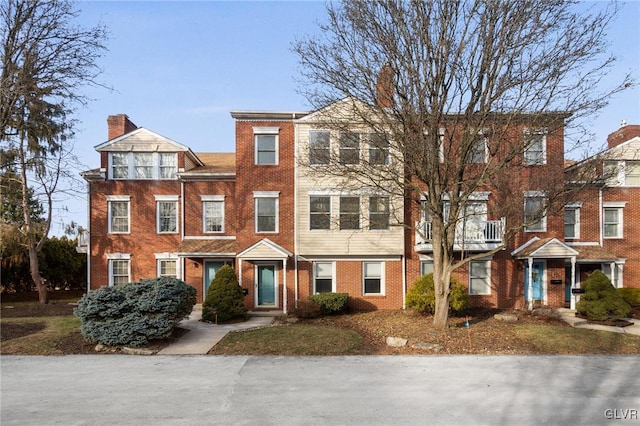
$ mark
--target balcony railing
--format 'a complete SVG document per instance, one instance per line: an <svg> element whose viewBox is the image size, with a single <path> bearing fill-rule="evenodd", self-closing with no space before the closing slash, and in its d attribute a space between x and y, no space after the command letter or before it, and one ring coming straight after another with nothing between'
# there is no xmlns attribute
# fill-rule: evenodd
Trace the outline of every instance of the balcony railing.
<svg viewBox="0 0 640 426"><path fill-rule="evenodd" d="M505 217L499 220L477 221L468 221L465 223L459 223L456 227L456 231L454 244L456 249L473 249L482 250L494 248L501 244L504 238L505 226ZM430 249L433 235L432 226L431 222L421 222L416 224L416 245L418 250Z"/></svg>

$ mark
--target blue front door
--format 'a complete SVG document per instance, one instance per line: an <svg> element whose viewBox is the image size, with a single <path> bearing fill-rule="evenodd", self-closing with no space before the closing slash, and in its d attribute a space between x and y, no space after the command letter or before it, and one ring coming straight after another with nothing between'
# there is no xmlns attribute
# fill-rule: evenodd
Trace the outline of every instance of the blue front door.
<svg viewBox="0 0 640 426"><path fill-rule="evenodd" d="M276 306L276 269L275 265L257 265L256 271L257 275L256 285L257 287L257 296L256 305L259 307L263 306L265 307L269 306L273 307Z"/></svg>
<svg viewBox="0 0 640 426"><path fill-rule="evenodd" d="M529 292L529 269L528 264L525 268L525 290L526 300L543 300L543 284L544 266L544 262L540 261L534 261L532 265L531 295Z"/></svg>
<svg viewBox="0 0 640 426"><path fill-rule="evenodd" d="M212 280L215 276L216 272L227 262L215 261L206 261L204 264L204 296L205 298Z"/></svg>

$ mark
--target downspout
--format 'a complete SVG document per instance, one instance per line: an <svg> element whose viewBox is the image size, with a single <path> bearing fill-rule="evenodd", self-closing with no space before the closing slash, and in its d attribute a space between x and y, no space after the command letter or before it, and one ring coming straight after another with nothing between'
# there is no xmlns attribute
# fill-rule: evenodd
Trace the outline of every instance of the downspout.
<svg viewBox="0 0 640 426"><path fill-rule="evenodd" d="M283 271L283 282L284 280L283 287L283 314L286 315L287 313L287 260L285 257L282 261Z"/></svg>
<svg viewBox="0 0 640 426"><path fill-rule="evenodd" d="M603 219L603 199L602 188L599 188L599 239L599 243L602 248L603 246L603 226L604 228Z"/></svg>
<svg viewBox="0 0 640 426"><path fill-rule="evenodd" d="M87 291L87 295L91 289L91 234L90 230L91 226L91 202L90 198L91 194L91 182L87 180L87 230L85 231L87 236Z"/></svg>
<svg viewBox="0 0 640 426"><path fill-rule="evenodd" d="M406 285L406 257L403 255L401 255L402 269L402 309L405 310L406 308L406 294L407 290ZM404 248L404 243L403 246Z"/></svg>
<svg viewBox="0 0 640 426"><path fill-rule="evenodd" d="M528 257L528 289L527 287L528 295L528 310L531 311L533 310L533 299L532 286L533 270L532 265L533 267L533 257Z"/></svg>
<svg viewBox="0 0 640 426"><path fill-rule="evenodd" d="M299 243L298 226L298 163L297 159L298 141L298 129L294 124L294 231L294 297L294 308L298 308L299 291L298 262Z"/></svg>
<svg viewBox="0 0 640 426"><path fill-rule="evenodd" d="M185 231L185 208L184 185L184 180L181 180L180 190L181 204L182 208L180 232L180 242L184 241ZM186 282L186 266L187 264L186 257L181 257L181 280ZM203 298L205 298L207 294L203 294ZM204 268L204 261L203 266ZM204 276L204 269L203 274Z"/></svg>

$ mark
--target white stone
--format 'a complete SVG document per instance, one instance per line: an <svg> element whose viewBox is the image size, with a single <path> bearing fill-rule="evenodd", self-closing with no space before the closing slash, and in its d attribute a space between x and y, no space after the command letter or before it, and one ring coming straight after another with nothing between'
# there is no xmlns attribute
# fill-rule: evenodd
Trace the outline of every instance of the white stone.
<svg viewBox="0 0 640 426"><path fill-rule="evenodd" d="M387 337L386 339L386 343L388 346L395 347L403 347L407 345L408 344L408 340L403 338L397 337Z"/></svg>

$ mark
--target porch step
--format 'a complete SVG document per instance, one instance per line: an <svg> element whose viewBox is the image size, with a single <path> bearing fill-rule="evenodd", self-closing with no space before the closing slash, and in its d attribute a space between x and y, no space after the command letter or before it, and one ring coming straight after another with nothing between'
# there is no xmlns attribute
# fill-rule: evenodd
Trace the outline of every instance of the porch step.
<svg viewBox="0 0 640 426"><path fill-rule="evenodd" d="M582 318L576 317L575 312L577 311L566 308L557 308L557 312L561 315L562 319L573 327L577 327L582 326L588 324L587 320Z"/></svg>

